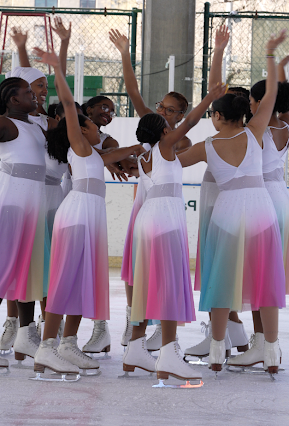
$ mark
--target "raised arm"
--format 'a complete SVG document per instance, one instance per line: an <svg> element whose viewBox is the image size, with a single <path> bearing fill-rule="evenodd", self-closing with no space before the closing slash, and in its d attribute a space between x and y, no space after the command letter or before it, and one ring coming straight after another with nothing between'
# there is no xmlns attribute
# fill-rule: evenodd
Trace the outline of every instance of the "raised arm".
<svg viewBox="0 0 289 426"><path fill-rule="evenodd" d="M16 45L18 50L20 66L23 67L31 67L28 56L26 48L26 44L28 35L28 32L22 33L21 28L13 27L12 30L11 37Z"/></svg>
<svg viewBox="0 0 289 426"><path fill-rule="evenodd" d="M223 54L229 40L230 34L227 26L224 25L217 29L215 39L215 47L211 67L209 77L209 90L218 83L222 81L222 66Z"/></svg>
<svg viewBox="0 0 289 426"><path fill-rule="evenodd" d="M54 52L46 52L38 48L34 48L34 51L37 56L41 58L41 62L47 63L49 65L53 66L55 71L55 78L57 82L60 97L61 97L65 113L66 120L67 126L67 135L71 146L73 150L78 156L85 157L91 155L92 149L90 145L81 132L79 124L78 117L73 96L62 72L59 58L57 56Z"/></svg>
<svg viewBox="0 0 289 426"><path fill-rule="evenodd" d="M109 37L112 42L119 51L121 53L123 69L124 80L126 87L127 92L133 104L135 109L140 117L152 112L145 104L141 95L139 91L137 81L132 67L129 50L129 40L117 30L112 29L109 33Z"/></svg>
<svg viewBox="0 0 289 426"><path fill-rule="evenodd" d="M66 76L67 56L68 49L71 33L71 23L70 21L68 29L65 28L60 17L55 17L54 20L55 27L52 27L53 31L59 36L61 40L61 44L60 48L59 57L60 62L62 71L64 75L65 76Z"/></svg>
<svg viewBox="0 0 289 426"><path fill-rule="evenodd" d="M179 159L181 163L183 168L186 167L190 166L202 161L207 161L206 153L205 148L205 142L200 142L189 148L189 149L184 152L180 154L178 154L178 159Z"/></svg>
<svg viewBox="0 0 289 426"><path fill-rule="evenodd" d="M266 91L261 101L258 109L254 116L252 117L247 126L252 131L261 147L262 145L262 138L268 124L272 115L274 106L275 105L278 88L277 75L277 68L275 63L275 59L274 52L279 45L284 41L286 37L284 29L277 38L271 37L267 44L266 48L267 64L267 70L268 74L266 82Z"/></svg>

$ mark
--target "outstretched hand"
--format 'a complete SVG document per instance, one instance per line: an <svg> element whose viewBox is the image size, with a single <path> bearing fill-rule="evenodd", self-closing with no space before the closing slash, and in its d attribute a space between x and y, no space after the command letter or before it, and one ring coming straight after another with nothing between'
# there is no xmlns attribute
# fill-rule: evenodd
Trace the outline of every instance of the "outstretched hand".
<svg viewBox="0 0 289 426"><path fill-rule="evenodd" d="M65 28L60 17L55 17L54 20L55 28L53 27L51 27L54 32L60 37L61 41L69 40L71 35L71 23L70 21L68 29Z"/></svg>
<svg viewBox="0 0 289 426"><path fill-rule="evenodd" d="M111 29L111 31L109 31L109 38L115 46L120 52L122 54L129 52L129 41L127 37L123 35L121 35L119 31Z"/></svg>
<svg viewBox="0 0 289 426"><path fill-rule="evenodd" d="M45 63L54 67L55 67L59 66L60 62L58 57L52 49L50 49L51 51L46 52L37 47L34 47L33 50L33 54L34 54L40 58L40 59L36 60L39 62Z"/></svg>
<svg viewBox="0 0 289 426"><path fill-rule="evenodd" d="M226 84L222 83L223 84L218 83L217 84L213 86L211 90L209 92L209 96L211 97L212 101L218 99L226 94L227 90L228 90L228 86Z"/></svg>
<svg viewBox="0 0 289 426"><path fill-rule="evenodd" d="M10 35L17 47L18 48L24 47L26 44L28 35L28 31L27 31L24 33L23 34L20 27L12 27L11 31L12 31Z"/></svg>
<svg viewBox="0 0 289 426"><path fill-rule="evenodd" d="M222 25L217 29L215 39L215 49L224 50L226 47L228 43L230 36L230 34L227 26L226 25Z"/></svg>
<svg viewBox="0 0 289 426"><path fill-rule="evenodd" d="M278 37L275 37L274 33L268 41L266 47L266 49L272 52L286 39L286 31L284 28L280 33Z"/></svg>

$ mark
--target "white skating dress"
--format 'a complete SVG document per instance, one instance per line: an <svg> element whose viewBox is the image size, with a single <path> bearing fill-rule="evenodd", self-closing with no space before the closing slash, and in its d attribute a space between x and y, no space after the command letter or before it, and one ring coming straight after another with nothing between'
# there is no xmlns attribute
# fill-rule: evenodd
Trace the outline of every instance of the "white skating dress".
<svg viewBox="0 0 289 426"><path fill-rule="evenodd" d="M273 139L271 128L268 127L263 137L263 174L265 185L272 199L276 212L280 229L282 242L283 256L286 280L286 293L289 294L289 249L288 245L289 239L289 196L286 184L284 178L284 165L287 157L288 141L285 147L280 151L278 151ZM289 126L284 122L285 127L289 128Z"/></svg>
<svg viewBox="0 0 289 426"><path fill-rule="evenodd" d="M72 169L72 176L73 188L64 200L57 211L54 222L51 252L50 277L46 311L58 314L81 315L88 318L105 320L109 318L109 290L107 229L105 199L104 164L99 154L93 148L91 156L80 157L69 147L67 159Z"/></svg>
<svg viewBox="0 0 289 426"><path fill-rule="evenodd" d="M54 222L54 218L57 210L64 198L64 195L61 186L61 179L67 168L67 164L59 164L57 160L50 158L46 150L45 153L46 172L45 181L45 188L46 198L45 207L46 215L45 238L44 264L43 291L43 297L47 297L50 256L52 232ZM47 131L48 127L48 116L41 114L37 116L29 116L29 119L37 124Z"/></svg>
<svg viewBox="0 0 289 426"><path fill-rule="evenodd" d="M208 167L207 166L203 179L201 186L200 195L199 223L198 240L197 249L196 266L195 275L194 290L200 290L201 286L201 274L202 266L204 259L204 252L208 228L215 203L217 198L219 194L219 189L214 177L213 176Z"/></svg>
<svg viewBox="0 0 289 426"><path fill-rule="evenodd" d="M134 285L131 319L133 323L141 322L146 319L161 320L171 320L181 322L190 322L195 320L194 307L190 274L188 241L185 211L182 198L182 167L177 157L174 161L168 161L163 158L158 143L151 149L152 161L152 172L151 177L145 174L139 161L139 172L147 193L146 198L136 217L133 233L133 251L132 255L133 269L133 287Z"/></svg>
<svg viewBox="0 0 289 426"><path fill-rule="evenodd" d="M208 138L205 143L208 166L218 185L220 193L215 203L208 230L202 268L202 277L200 303L200 311L209 311L213 308L228 308L235 311L246 310L257 310L261 307L270 306L285 307L285 280L280 233L276 214L272 201L264 184L262 169L262 150L250 129L244 128L248 140L245 157L238 167L233 166L224 161L216 152L213 145L214 138Z"/></svg>
<svg viewBox="0 0 289 426"><path fill-rule="evenodd" d="M104 141L109 137L112 137L108 134L104 133L100 133L100 143L93 146L96 148L100 150L101 149L102 149Z"/></svg>
<svg viewBox="0 0 289 426"><path fill-rule="evenodd" d="M0 297L10 300L32 301L42 300L43 292L44 236L45 222L45 195L44 191L45 169L45 138L40 127L34 123L29 123L10 118L18 130L18 137L14 140L0 143L0 244Z"/></svg>

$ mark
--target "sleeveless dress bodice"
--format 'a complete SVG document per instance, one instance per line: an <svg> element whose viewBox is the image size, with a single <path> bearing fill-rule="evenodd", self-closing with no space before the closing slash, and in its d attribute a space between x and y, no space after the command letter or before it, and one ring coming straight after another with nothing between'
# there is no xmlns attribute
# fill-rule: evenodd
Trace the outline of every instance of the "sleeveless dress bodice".
<svg viewBox="0 0 289 426"><path fill-rule="evenodd" d="M95 145L94 144L94 148L96 148L100 150L101 149L102 149L104 141L109 137L110 137L110 135L105 133L100 133L100 143Z"/></svg>
<svg viewBox="0 0 289 426"><path fill-rule="evenodd" d="M263 150L262 154L263 164L263 175L265 181L280 181L284 180L284 166L286 159L286 155L288 148L289 139L285 146L282 150L278 151L278 150L274 142L270 126L269 128L268 126L263 136ZM287 128L289 127L286 123L284 123Z"/></svg>

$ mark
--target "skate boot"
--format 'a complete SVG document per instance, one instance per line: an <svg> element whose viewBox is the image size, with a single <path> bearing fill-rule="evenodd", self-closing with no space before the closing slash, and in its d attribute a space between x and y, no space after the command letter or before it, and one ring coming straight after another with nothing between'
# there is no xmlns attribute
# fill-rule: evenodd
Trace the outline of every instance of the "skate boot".
<svg viewBox="0 0 289 426"><path fill-rule="evenodd" d="M3 325L5 328L0 340L0 353L2 354L6 353L8 354L12 352L12 350L11 349L15 341L17 333L17 331L19 327L19 322L18 318L14 317L8 317L8 315L5 322Z"/></svg>
<svg viewBox="0 0 289 426"><path fill-rule="evenodd" d="M57 349L58 344L57 339L51 338L41 342L39 347L35 355L34 362L34 370L36 373L36 377L30 380L58 381L75 381L79 379L79 368L69 362L60 355ZM47 379L42 377L40 373L44 373L46 367L56 373L61 374L61 379ZM70 379L66 379L66 374L71 375L76 375L76 378Z"/></svg>
<svg viewBox="0 0 289 426"><path fill-rule="evenodd" d="M87 375L87 370L95 370L99 369L99 364L98 360L94 359L86 355L78 348L77 343L77 336L70 336L66 337L62 337L62 338L58 347L58 353L66 360L72 364L76 365L79 369L83 370L81 375ZM90 372L89 375L99 375L101 372Z"/></svg>
<svg viewBox="0 0 289 426"><path fill-rule="evenodd" d="M58 331L58 335L59 339L61 339L63 335L64 331L64 325L65 327L64 319L61 319L60 325Z"/></svg>
<svg viewBox="0 0 289 426"><path fill-rule="evenodd" d="M162 345L162 331L161 324L157 324L156 327L155 331L151 337L147 340L147 350L150 351L159 351Z"/></svg>
<svg viewBox="0 0 289 426"><path fill-rule="evenodd" d="M82 349L83 352L88 353L97 353L104 352L105 356L97 359L111 359L107 354L110 350L111 340L110 336L109 329L107 322L103 320L95 320L92 335L90 339L84 346Z"/></svg>
<svg viewBox="0 0 289 426"><path fill-rule="evenodd" d="M192 368L189 364L184 361L182 356L180 353L179 346L177 342L173 341L161 347L159 356L156 363L157 378L159 379L159 384L152 387L177 387L188 388L199 387L201 383L202 374ZM186 385L168 385L163 383L163 380L167 380L170 376L174 377L180 380L184 380L186 383ZM190 380L198 380L198 383L194 385L190 385Z"/></svg>
<svg viewBox="0 0 289 426"><path fill-rule="evenodd" d="M272 379L275 379L273 375L278 373L278 368L281 363L282 353L280 348L278 338L274 343L270 343L265 340L264 345L264 370L269 372L270 376L271 374Z"/></svg>
<svg viewBox="0 0 289 426"><path fill-rule="evenodd" d="M133 341L129 341L125 352L123 358L123 369L126 373L123 377L130 377L127 372L134 372L135 368L139 368L144 370L150 372L150 373L155 372L155 362L156 362L155 358L151 356L147 349L146 342L146 335Z"/></svg>
<svg viewBox="0 0 289 426"><path fill-rule="evenodd" d="M225 346L225 340L218 341L212 338L210 346L209 362L208 367L212 369L212 371L218 372L222 370L222 366L225 360L225 355L226 351Z"/></svg>
<svg viewBox="0 0 289 426"><path fill-rule="evenodd" d="M43 336L41 336L42 334L42 329L45 323L44 319L43 318L42 314L40 314L38 318L37 324L36 329L37 327L37 332L40 338Z"/></svg>
<svg viewBox="0 0 289 426"><path fill-rule="evenodd" d="M126 327L123 333L121 341L121 345L123 346L127 346L132 336L133 325L132 325L130 321L131 319L131 306L130 308L127 304L126 309Z"/></svg>
<svg viewBox="0 0 289 426"><path fill-rule="evenodd" d="M233 348L236 347L238 352L244 352L248 350L249 348L249 340L245 330L244 327L243 323L241 321L240 323L232 321L229 318L228 323L228 329L229 335L232 345Z"/></svg>
<svg viewBox="0 0 289 426"><path fill-rule="evenodd" d="M249 350L241 354L231 358L227 362L228 367L250 367L256 364L260 363L264 363L264 343L265 341L263 333L257 333L251 336L250 342L251 346Z"/></svg>
<svg viewBox="0 0 289 426"><path fill-rule="evenodd" d="M18 365L21 365L21 363L25 358L27 356L34 358L35 354L38 349L40 342L41 341L36 329L35 322L31 322L28 326L23 327L19 327L14 345L15 358L18 362Z"/></svg>
<svg viewBox="0 0 289 426"><path fill-rule="evenodd" d="M3 374L2 371L4 370L6 370L6 372L4 371L4 375L7 372L8 374L9 370L9 364L8 360L0 357L0 366L1 374Z"/></svg>
<svg viewBox="0 0 289 426"><path fill-rule="evenodd" d="M204 340L198 344L190 348L186 349L184 354L185 356L185 361L187 356L191 356L198 357L199 361L196 362L192 361L188 361L192 364L201 365L209 365L201 360L203 359L201 358L209 356L210 350L210 345L212 337L212 332L211 321L209 321L207 325L203 322L201 323L202 329L200 331L205 332L205 336L206 336ZM225 342L226 358L228 358L231 354L232 343L231 342L227 327L225 337Z"/></svg>

